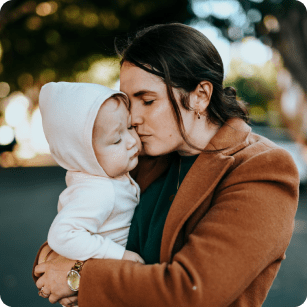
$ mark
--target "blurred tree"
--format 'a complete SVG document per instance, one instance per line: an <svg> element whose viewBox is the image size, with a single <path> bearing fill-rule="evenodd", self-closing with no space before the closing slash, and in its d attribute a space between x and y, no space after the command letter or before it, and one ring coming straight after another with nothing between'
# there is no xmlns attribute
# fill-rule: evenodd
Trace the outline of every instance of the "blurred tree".
<svg viewBox="0 0 307 307"><path fill-rule="evenodd" d="M5 3L0 13L0 59L0 78L10 84L11 91L28 89L35 85L39 87L46 82L62 80L73 80L78 72L87 70L94 61L103 56L110 57L114 56L114 37L126 38L127 34L144 26L158 23L173 22L186 22L194 16L190 9L188 0L94 0L86 1L76 0L26 1L16 0Z"/></svg>
<svg viewBox="0 0 307 307"><path fill-rule="evenodd" d="M192 5L194 10L201 20L207 22L220 29L221 33L231 42L241 41L244 37L255 36L265 44L277 50L282 58L283 64L290 73L296 82L292 82L284 73L278 73L283 81L282 89L283 93L275 99L274 104L276 114L276 101L278 104L283 116L283 121L293 133L297 141L307 144L307 107L306 107L307 87L307 13L305 5L301 2L297 0L229 0L225 1L213 0L193 0ZM248 78L244 80L239 78L236 85L242 90L242 85L250 84L250 88L259 88L259 82L252 85L249 83L255 80ZM245 97L248 102L254 98L260 99L258 103L260 106L264 106L262 97L251 96L247 90ZM304 92L301 96L301 92L295 84L297 82ZM241 90L241 97L245 96ZM244 86L245 91L249 86ZM272 105L272 100L268 106Z"/></svg>
<svg viewBox="0 0 307 307"><path fill-rule="evenodd" d="M261 66L250 64L239 58L235 59L233 58L230 64L229 72L225 81L225 86L234 86L237 91L237 96L245 102L247 101L251 120L254 123L275 126L281 126L280 109L279 104L275 103L280 99L281 91L277 86L277 73L275 64L271 62L267 62Z"/></svg>
<svg viewBox="0 0 307 307"><path fill-rule="evenodd" d="M256 36L264 43L278 50L283 59L285 67L289 70L292 75L298 82L307 94L307 14L305 6L299 1L295 0L229 0L228 2L237 7L236 13L224 16L216 14L213 10L210 14L204 14L203 19L222 30L224 36L233 42L238 41L247 36ZM196 3L210 3L215 2L211 0L195 0Z"/></svg>

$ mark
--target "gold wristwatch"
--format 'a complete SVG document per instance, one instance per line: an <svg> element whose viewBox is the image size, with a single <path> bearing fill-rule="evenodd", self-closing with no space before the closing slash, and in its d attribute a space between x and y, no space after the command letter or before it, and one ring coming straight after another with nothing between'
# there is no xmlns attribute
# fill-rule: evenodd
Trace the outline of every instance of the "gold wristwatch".
<svg viewBox="0 0 307 307"><path fill-rule="evenodd" d="M67 281L69 288L73 291L77 291L79 290L80 278L81 278L80 273L84 264L85 261L76 261L76 262L67 275Z"/></svg>

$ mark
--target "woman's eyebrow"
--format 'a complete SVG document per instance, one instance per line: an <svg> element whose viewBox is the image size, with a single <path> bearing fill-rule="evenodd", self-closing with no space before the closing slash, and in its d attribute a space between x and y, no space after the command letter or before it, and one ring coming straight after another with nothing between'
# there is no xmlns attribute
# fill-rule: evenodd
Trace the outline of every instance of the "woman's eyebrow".
<svg viewBox="0 0 307 307"><path fill-rule="evenodd" d="M142 96L146 94L155 94L157 93L149 90L142 90L140 91L139 91L133 94L134 97L137 97Z"/></svg>

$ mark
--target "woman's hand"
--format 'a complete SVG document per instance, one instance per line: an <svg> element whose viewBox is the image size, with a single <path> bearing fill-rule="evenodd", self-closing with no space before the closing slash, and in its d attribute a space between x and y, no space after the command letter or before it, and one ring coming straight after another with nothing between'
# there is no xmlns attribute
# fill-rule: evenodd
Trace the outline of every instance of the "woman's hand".
<svg viewBox="0 0 307 307"><path fill-rule="evenodd" d="M137 253L130 251L126 250L124 253L122 260L128 260L141 263L144 264L145 264L145 262Z"/></svg>
<svg viewBox="0 0 307 307"><path fill-rule="evenodd" d="M43 287L43 292L49 299L50 303L55 303L62 299L67 298L71 296L76 296L76 292L72 291L68 286L67 281L67 275L68 271L72 268L75 263L75 260L68 259L59 255L55 252L52 252L47 261L41 263L36 266L34 272L35 276L39 277L36 283L37 288L40 289Z"/></svg>
<svg viewBox="0 0 307 307"><path fill-rule="evenodd" d="M69 296L71 297L64 298L58 301L62 306L76 306L74 307L78 306L78 296Z"/></svg>

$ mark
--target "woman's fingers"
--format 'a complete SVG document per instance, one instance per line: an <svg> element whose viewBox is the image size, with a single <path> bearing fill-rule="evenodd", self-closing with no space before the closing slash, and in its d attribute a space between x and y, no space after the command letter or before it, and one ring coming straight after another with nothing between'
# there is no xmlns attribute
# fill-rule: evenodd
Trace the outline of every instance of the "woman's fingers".
<svg viewBox="0 0 307 307"><path fill-rule="evenodd" d="M59 301L60 304L64 306L77 306L78 304L78 297L76 296L70 296L72 297L67 297L60 300Z"/></svg>
<svg viewBox="0 0 307 307"><path fill-rule="evenodd" d="M61 304L61 305L68 306L78 306L78 297L76 296L74 296L62 298L54 294L51 294L49 297L49 302L53 304L57 302Z"/></svg>
<svg viewBox="0 0 307 307"><path fill-rule="evenodd" d="M57 254L54 251L46 263L42 263L36 266L34 270L35 275L40 276L36 283L36 284L39 289L44 286L50 291L49 301L52 303L55 303L61 299L68 297L75 294L69 287L67 283L67 273L75 263L75 260L68 259ZM41 277L40 274L44 274ZM53 258L54 254L56 256Z"/></svg>
<svg viewBox="0 0 307 307"><path fill-rule="evenodd" d="M49 297L51 293L50 294L50 289L49 291L46 287L42 286L44 287L41 287L38 293L38 295L44 298L48 298Z"/></svg>
<svg viewBox="0 0 307 307"><path fill-rule="evenodd" d="M35 265L34 274L37 278L38 277L42 274L45 273L46 267L46 263L42 262L44 263L38 264L36 267Z"/></svg>
<svg viewBox="0 0 307 307"><path fill-rule="evenodd" d="M57 301L58 303L59 297L54 294L50 293L52 294L49 296L49 301L51 304L55 304Z"/></svg>
<svg viewBox="0 0 307 307"><path fill-rule="evenodd" d="M45 285L45 281L44 278L45 280L44 276L42 276L36 281L36 285L39 290Z"/></svg>

